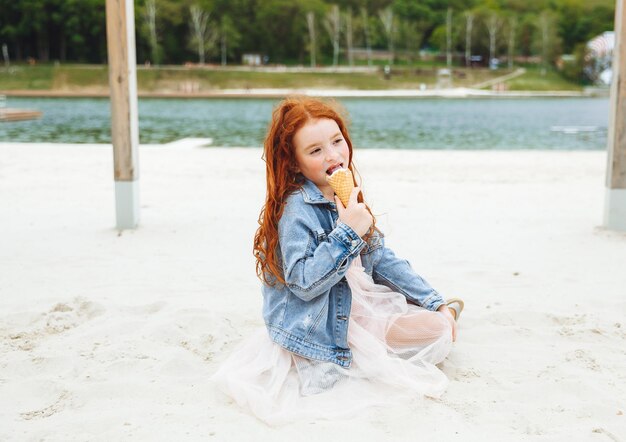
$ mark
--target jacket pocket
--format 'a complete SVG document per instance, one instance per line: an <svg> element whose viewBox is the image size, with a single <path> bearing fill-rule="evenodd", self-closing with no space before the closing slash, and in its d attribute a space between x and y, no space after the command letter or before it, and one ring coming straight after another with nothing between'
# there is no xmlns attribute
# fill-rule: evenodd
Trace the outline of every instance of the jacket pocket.
<svg viewBox="0 0 626 442"><path fill-rule="evenodd" d="M323 303L319 312L318 312L309 328L306 331L305 339L310 339L312 335L314 335L320 324L320 322L327 322L322 320L328 317L328 305L330 296L324 296L325 299Z"/></svg>

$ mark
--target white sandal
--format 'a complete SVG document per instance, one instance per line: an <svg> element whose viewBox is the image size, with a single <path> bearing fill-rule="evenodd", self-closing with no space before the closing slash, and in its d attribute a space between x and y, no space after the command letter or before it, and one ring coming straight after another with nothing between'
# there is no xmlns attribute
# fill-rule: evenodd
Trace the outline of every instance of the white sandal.
<svg viewBox="0 0 626 442"><path fill-rule="evenodd" d="M446 305L451 309L455 311L455 321L459 320L460 315L464 308L464 301L459 298L452 298L446 301Z"/></svg>

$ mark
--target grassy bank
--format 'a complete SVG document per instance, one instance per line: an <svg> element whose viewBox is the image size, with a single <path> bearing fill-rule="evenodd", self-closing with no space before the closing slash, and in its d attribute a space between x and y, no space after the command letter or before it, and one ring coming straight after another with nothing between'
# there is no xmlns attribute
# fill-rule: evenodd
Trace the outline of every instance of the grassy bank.
<svg viewBox="0 0 626 442"><path fill-rule="evenodd" d="M371 72L296 72L292 70L285 72L247 71L218 68L183 68L178 66L151 68L139 66L137 75L139 92L201 92L228 89L286 88L291 89L348 89L371 90L400 89L418 89L424 85L429 89L437 86L437 67L394 67L390 78L386 79L381 68ZM0 90L9 91L22 90L70 92L102 92L108 89L108 74L106 65L47 65L29 66L19 65L0 71ZM581 87L565 80L556 73L548 72L544 77L536 69L529 69L527 73L507 82L509 90L527 90L531 91L566 90L579 91ZM504 69L500 70L453 68L452 85L456 87L471 87L482 82L505 75L511 71Z"/></svg>
<svg viewBox="0 0 626 442"><path fill-rule="evenodd" d="M564 78L554 71L546 71L544 75L539 68L534 67L532 68L526 68L526 73L519 77L514 78L507 82L508 89L514 91L583 91L583 86L569 81Z"/></svg>

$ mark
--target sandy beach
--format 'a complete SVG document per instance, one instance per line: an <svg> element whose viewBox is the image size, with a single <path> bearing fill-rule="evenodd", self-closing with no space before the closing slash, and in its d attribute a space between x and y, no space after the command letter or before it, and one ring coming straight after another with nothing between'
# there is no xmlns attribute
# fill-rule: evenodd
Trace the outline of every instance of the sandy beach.
<svg viewBox="0 0 626 442"><path fill-rule="evenodd" d="M460 321L459 338L442 367L451 383L441 400L419 398L383 409L372 409L347 421L302 421L279 427L266 426L213 388L208 379L240 341L262 325L260 284L253 269L252 238L265 190L264 166L259 148L192 148L143 146L140 153L141 223L138 230L119 232L115 229L112 147L106 145L0 144L0 441L237 440L459 440L626 441L626 234L602 229L606 152L510 151L440 151L356 150L355 161L363 177L363 190L391 247L445 296L463 296L467 305Z"/></svg>

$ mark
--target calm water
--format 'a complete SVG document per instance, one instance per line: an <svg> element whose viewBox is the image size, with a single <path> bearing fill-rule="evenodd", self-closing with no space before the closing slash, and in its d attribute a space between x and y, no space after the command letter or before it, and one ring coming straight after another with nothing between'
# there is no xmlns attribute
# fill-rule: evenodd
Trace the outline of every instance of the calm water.
<svg viewBox="0 0 626 442"><path fill-rule="evenodd" d="M533 98L529 99L341 99L351 118L351 135L356 146L363 148L494 149L604 149L606 145L609 103L607 98ZM140 119L140 137L142 143L165 143L186 137L200 137L213 138L215 146L261 146L275 100L271 99L141 99L139 103ZM109 99L24 99L8 97L7 107L33 108L43 111L43 117L36 121L7 123L0 123L0 141L95 143L110 143ZM560 130L557 126L578 127L577 133Z"/></svg>

